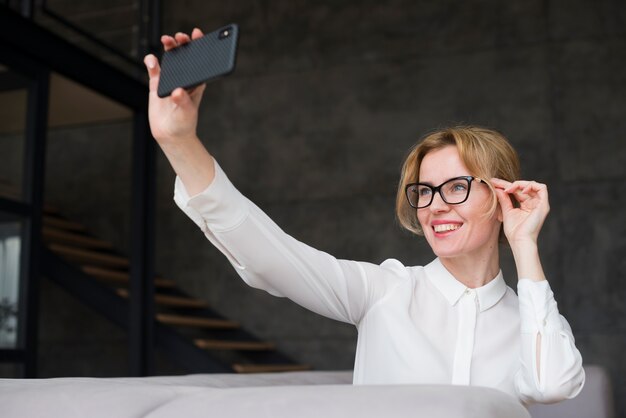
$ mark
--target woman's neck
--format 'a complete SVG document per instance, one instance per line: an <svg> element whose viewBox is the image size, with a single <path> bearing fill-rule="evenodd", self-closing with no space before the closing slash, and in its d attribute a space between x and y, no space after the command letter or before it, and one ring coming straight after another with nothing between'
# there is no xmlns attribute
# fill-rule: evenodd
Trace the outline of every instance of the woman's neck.
<svg viewBox="0 0 626 418"><path fill-rule="evenodd" d="M455 257L440 257L443 266L460 282L469 288L477 288L485 285L495 278L500 271L498 245L496 244L488 253L479 255L473 254L466 254Z"/></svg>

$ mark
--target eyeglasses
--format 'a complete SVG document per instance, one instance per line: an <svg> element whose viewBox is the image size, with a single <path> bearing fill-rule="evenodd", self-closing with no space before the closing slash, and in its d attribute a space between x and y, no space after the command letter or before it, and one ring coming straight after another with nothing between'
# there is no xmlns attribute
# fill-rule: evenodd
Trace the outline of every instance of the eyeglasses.
<svg viewBox="0 0 626 418"><path fill-rule="evenodd" d="M482 179L471 176L461 176L450 179L436 187L423 183L412 183L407 185L405 191L409 204L414 208L419 209L427 207L432 203L435 193L439 192L443 201L448 204L460 204L466 201L469 195L472 181L484 182Z"/></svg>

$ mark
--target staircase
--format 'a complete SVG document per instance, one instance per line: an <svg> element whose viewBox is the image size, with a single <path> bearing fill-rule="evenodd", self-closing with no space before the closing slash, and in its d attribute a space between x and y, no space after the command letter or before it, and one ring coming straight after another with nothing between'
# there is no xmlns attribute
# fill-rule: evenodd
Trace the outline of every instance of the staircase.
<svg viewBox="0 0 626 418"><path fill-rule="evenodd" d="M311 369L307 365L299 364L277 351L274 343L262 341L243 329L238 322L225 318L210 308L205 301L190 296L177 287L176 282L167 278L155 277L155 311L157 349L162 348L171 354L171 360L192 372L225 372L248 373L294 371ZM111 244L89 234L86 227L61 215L58 210L47 205L44 209L42 236L45 246L43 261L45 275L65 288L72 294L124 327L125 317L105 310L128 310L130 267L129 259L115 251ZM92 301L105 296L107 300L99 304ZM204 356L204 362L197 359Z"/></svg>
<svg viewBox="0 0 626 418"><path fill-rule="evenodd" d="M145 74L137 58L155 37L150 35L159 19L157 1L116 0L112 3L50 0L38 2L42 8L28 21L3 5L28 2L4 2L0 7L0 41L29 59L20 64L33 71L34 63L43 63L36 73L45 71L51 83L49 121L54 121L54 109L69 108L67 102L55 105L55 74L130 110L129 118L145 118L145 86L142 81ZM204 302L185 293L170 278L154 277L155 295L154 344L181 367L193 373L206 372L235 372L242 373L304 370L310 367L295 362L277 350L275 344L259 340L236 322L219 315ZM43 247L37 264L43 275L55 282L83 303L134 335L130 330L129 258L114 249L110 243L89 234L86 227L63 216L57 209L47 206L44 211L42 231ZM150 155L143 143L147 135L138 123L133 136L133 144L142 144L135 156ZM5 184L0 186L0 196L9 204L20 200L14 189ZM146 173L148 164L143 158L133 157L134 173ZM80 121L72 120L73 124L98 122L82 114ZM36 338L29 337L24 356L32 351L28 347L36 345ZM43 174L38 172L32 178L43 178ZM64 125L62 117L55 127ZM133 173L133 181L142 176ZM120 116L113 110L111 118ZM115 28L107 23L121 24ZM151 199L147 194L142 199Z"/></svg>

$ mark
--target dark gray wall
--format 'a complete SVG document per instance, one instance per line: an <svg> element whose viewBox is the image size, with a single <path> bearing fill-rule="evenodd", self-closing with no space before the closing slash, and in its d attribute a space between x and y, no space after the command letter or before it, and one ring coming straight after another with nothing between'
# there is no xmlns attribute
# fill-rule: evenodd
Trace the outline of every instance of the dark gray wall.
<svg viewBox="0 0 626 418"><path fill-rule="evenodd" d="M210 30L233 20L242 26L238 71L228 79L209 85L201 114L200 135L237 186L289 233L336 256L378 262L393 256L408 264L428 262L432 256L424 243L401 232L393 219L393 198L402 156L419 135L434 128L456 123L484 124L505 131L521 155L524 176L549 184L552 211L541 238L543 260L562 313L569 319L586 362L609 366L617 394L626 394L626 365L620 354L626 347L624 328L626 220L624 216L626 165L626 71L626 4L622 1L392 1L268 1L208 4L198 1L166 2L165 32L190 31L195 25ZM302 360L321 368L351 367L355 336L352 328L316 317L287 302L244 287L218 253L206 243L190 221L160 205L168 220L159 235L159 255L171 263L164 268L197 294L262 335L278 341L280 347ZM509 255L505 254L504 268L510 284L516 283ZM171 178L161 188L169 198ZM167 238L182 237L169 248Z"/></svg>
<svg viewBox="0 0 626 418"><path fill-rule="evenodd" d="M200 116L199 134L237 186L294 237L340 257L378 262L392 256L407 264L425 264L433 257L425 242L400 231L393 214L394 194L403 155L419 136L433 128L458 123L486 124L505 132L521 154L524 176L549 184L552 210L541 237L543 261L562 313L568 318L585 361L609 367L617 396L626 395L626 365L621 354L626 347L624 321L626 226L626 146L623 141L626 131L626 3L617 0L587 1L582 0L450 1L265 1L226 3L190 0L165 2L165 32L190 31L195 25L210 31L230 21L241 24L241 41L236 74L208 86ZM178 280L184 288L261 336L277 342L280 349L320 369L351 368L356 335L353 328L310 314L292 303L246 287L222 257L172 203L173 173L161 155L159 161L157 268L163 275ZM96 177L88 190L75 189L69 197L61 186L48 190L52 201L71 204L74 215L90 219L112 181ZM109 225L123 225L128 196L121 192L119 205L109 198L106 213L98 212L98 231L123 244L125 230L110 231ZM49 165L60 177L51 181L68 182L63 177L87 173L79 153L66 146L67 155L50 154ZM121 153L104 140L92 144L103 158L114 158ZM509 253L504 253L503 267L511 285L516 283ZM110 348L109 362L115 362L117 349ZM58 307L43 314L61 317ZM61 164L75 167L74 172L54 167ZM626 412L626 403L618 401L618 413ZM112 337L122 347L124 338L114 333ZM58 138L72 138L70 132L59 132ZM112 126L126 136L128 127ZM114 213L123 220L106 220ZM89 374L106 374L91 368Z"/></svg>

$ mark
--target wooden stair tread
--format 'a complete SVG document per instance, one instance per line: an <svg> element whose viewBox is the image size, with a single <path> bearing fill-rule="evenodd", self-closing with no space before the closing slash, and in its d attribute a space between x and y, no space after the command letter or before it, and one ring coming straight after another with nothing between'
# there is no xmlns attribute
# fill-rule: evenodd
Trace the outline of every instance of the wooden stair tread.
<svg viewBox="0 0 626 418"><path fill-rule="evenodd" d="M155 303L157 304L170 306L175 307L203 308L207 306L206 302L201 300L182 296L167 295L159 294L155 294ZM127 289L117 289L116 291L121 297L128 298L130 294Z"/></svg>
<svg viewBox="0 0 626 418"><path fill-rule="evenodd" d="M244 350L249 351L274 350L275 348L275 344L261 341L234 341L222 340L200 339L193 340L197 346L202 349L225 350Z"/></svg>
<svg viewBox="0 0 626 418"><path fill-rule="evenodd" d="M48 247L54 252L64 257L83 262L88 262L92 264L105 265L120 267L127 267L130 265L128 258L112 254L108 254L97 251L87 250L59 244L48 244Z"/></svg>
<svg viewBox="0 0 626 418"><path fill-rule="evenodd" d="M99 279L116 282L128 283L130 279L130 275L127 271L113 270L101 267L89 265L84 265L80 267L85 273ZM158 277L155 280L155 286L163 288L172 288L176 287L175 281Z"/></svg>
<svg viewBox="0 0 626 418"><path fill-rule="evenodd" d="M56 216L60 216L60 211L57 207L44 203L43 209L44 213L49 215Z"/></svg>
<svg viewBox="0 0 626 418"><path fill-rule="evenodd" d="M73 231L84 231L87 229L83 225L78 223L57 217L53 216L45 215L43 217L43 223L44 225L61 229Z"/></svg>
<svg viewBox="0 0 626 418"><path fill-rule="evenodd" d="M90 248L112 249L112 244L102 240L65 230L47 226L44 226L42 230L43 239L47 242L51 242L61 244L75 244Z"/></svg>
<svg viewBox="0 0 626 418"><path fill-rule="evenodd" d="M91 265L81 265L81 270L87 274L93 276L97 278L114 281L125 282L129 282L129 273L124 271L117 270L113 270Z"/></svg>
<svg viewBox="0 0 626 418"><path fill-rule="evenodd" d="M0 197L19 201L23 199L23 194L22 190L18 187L11 183L5 179L0 179ZM59 210L53 206L44 203L43 208L43 212L53 214L58 214Z"/></svg>
<svg viewBox="0 0 626 418"><path fill-rule="evenodd" d="M233 364L232 366L235 372L240 373L270 373L279 372L298 371L302 371L311 370L311 366L303 364Z"/></svg>
<svg viewBox="0 0 626 418"><path fill-rule="evenodd" d="M199 327L215 329L234 329L239 328L239 324L235 321L224 319L220 319L199 317L179 315L158 313L157 316L157 320L165 324L172 325L182 326Z"/></svg>

